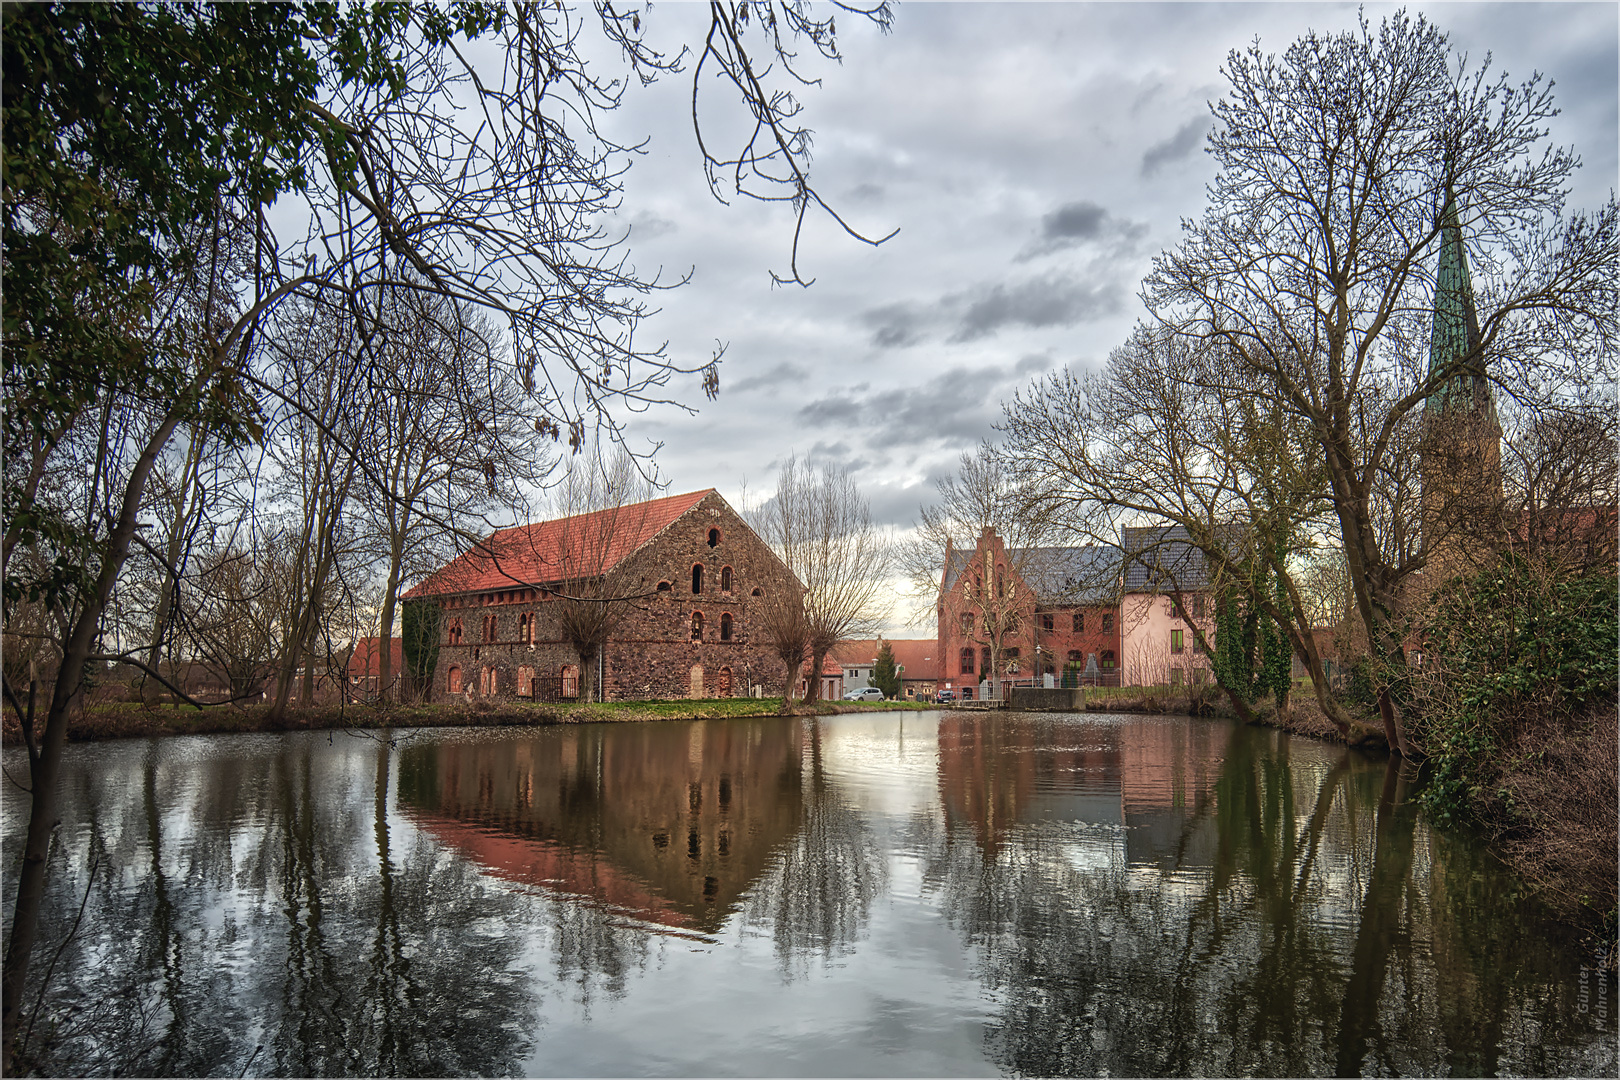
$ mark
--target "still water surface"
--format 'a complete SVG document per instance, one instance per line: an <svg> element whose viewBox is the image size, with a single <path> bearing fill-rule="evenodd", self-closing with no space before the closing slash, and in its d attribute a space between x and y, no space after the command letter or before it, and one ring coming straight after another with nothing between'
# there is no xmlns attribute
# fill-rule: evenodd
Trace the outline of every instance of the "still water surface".
<svg viewBox="0 0 1620 1080"><path fill-rule="evenodd" d="M55 850L44 969L83 904L78 932L60 951L35 1034L50 1030L50 1072L201 1075L857 1075L1616 1074L1615 989L1473 841L1429 827L1392 769L1342 748L1216 721L1181 718L926 713L409 733L393 742L366 734L217 736L70 747L66 813ZM6 797L7 852L20 844L20 800Z"/></svg>

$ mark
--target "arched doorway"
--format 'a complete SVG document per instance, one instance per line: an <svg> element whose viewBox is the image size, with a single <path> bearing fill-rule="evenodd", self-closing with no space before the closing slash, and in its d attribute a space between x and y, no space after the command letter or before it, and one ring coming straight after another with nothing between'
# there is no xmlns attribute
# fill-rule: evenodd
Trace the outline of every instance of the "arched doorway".
<svg viewBox="0 0 1620 1080"><path fill-rule="evenodd" d="M690 671L689 697L693 699L702 699L705 695L705 686L704 669L701 664L694 664Z"/></svg>

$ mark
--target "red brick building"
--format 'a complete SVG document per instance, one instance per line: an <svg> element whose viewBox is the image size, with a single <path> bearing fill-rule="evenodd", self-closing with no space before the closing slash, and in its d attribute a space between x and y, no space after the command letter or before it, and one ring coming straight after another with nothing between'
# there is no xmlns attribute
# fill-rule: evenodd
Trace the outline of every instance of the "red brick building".
<svg viewBox="0 0 1620 1080"><path fill-rule="evenodd" d="M464 695L470 699L580 699L594 683L605 700L740 697L758 687L779 694L786 674L763 632L762 605L779 590L803 589L788 569L715 490L711 489L499 531L407 592L406 600L435 599L441 608L440 646L433 683L435 695ZM593 672L581 672L579 651L566 631L570 611L593 607L592 597L612 597L613 625Z"/></svg>
<svg viewBox="0 0 1620 1080"><path fill-rule="evenodd" d="M1060 681L1117 684L1120 641L1117 600L1119 552L1107 546L1007 548L993 528L985 528L972 551L947 547L938 600L938 689L948 689L964 700L979 697L983 681L1037 683L1048 673Z"/></svg>
<svg viewBox="0 0 1620 1080"><path fill-rule="evenodd" d="M347 691L350 701L375 701L379 688L381 673L381 651L380 639L376 637L358 639L351 651L347 667L348 684ZM391 677L396 683L403 680L405 671L402 640L398 637L390 637Z"/></svg>

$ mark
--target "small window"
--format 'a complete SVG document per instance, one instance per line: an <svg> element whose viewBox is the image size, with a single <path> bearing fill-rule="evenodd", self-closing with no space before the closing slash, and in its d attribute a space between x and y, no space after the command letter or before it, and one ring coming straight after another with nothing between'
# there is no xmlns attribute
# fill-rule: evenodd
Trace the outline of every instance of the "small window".
<svg viewBox="0 0 1620 1080"><path fill-rule="evenodd" d="M1021 652L1019 648L1016 647L1012 648L1004 649L1004 654L1008 660L1016 660L1020 658Z"/></svg>
<svg viewBox="0 0 1620 1080"><path fill-rule="evenodd" d="M450 622L448 630L448 644L453 646L461 644L463 634L462 623L458 617ZM457 680L459 684L459 673L459 669L453 669L457 671ZM458 684L457 690L451 692L459 692L459 686Z"/></svg>
<svg viewBox="0 0 1620 1080"><path fill-rule="evenodd" d="M691 590L694 595L701 594L703 590L703 567L700 563L692 568L691 585Z"/></svg>
<svg viewBox="0 0 1620 1080"><path fill-rule="evenodd" d="M967 675L973 674L975 670L974 661L974 649L970 647L961 649L960 658L960 673Z"/></svg>
<svg viewBox="0 0 1620 1080"><path fill-rule="evenodd" d="M761 588L757 587L752 590L750 595L757 598L765 595Z"/></svg>
<svg viewBox="0 0 1620 1080"><path fill-rule="evenodd" d="M1206 613L1206 597L1202 594L1196 594L1192 599L1192 614L1195 619L1202 619Z"/></svg>
<svg viewBox="0 0 1620 1080"><path fill-rule="evenodd" d="M719 528L712 528L708 531L707 538L707 546L712 549L718 546L721 541L721 534Z"/></svg>
<svg viewBox="0 0 1620 1080"><path fill-rule="evenodd" d="M981 672L987 676L992 673L992 661L990 648L986 647L981 650Z"/></svg>
<svg viewBox="0 0 1620 1080"><path fill-rule="evenodd" d="M483 640L487 643L493 643L497 641L498 625L498 616L491 614L484 617L484 636Z"/></svg>
<svg viewBox="0 0 1620 1080"><path fill-rule="evenodd" d="M1048 612L1041 615L1041 626L1044 631L1053 631L1055 628L1054 616Z"/></svg>
<svg viewBox="0 0 1620 1080"><path fill-rule="evenodd" d="M965 613L960 616L961 632L963 636L971 636L973 631L973 615L970 613Z"/></svg>
<svg viewBox="0 0 1620 1080"><path fill-rule="evenodd" d="M1006 594L1006 590L1005 567L999 563L996 568L996 591L998 597L1004 598Z"/></svg>
<svg viewBox="0 0 1620 1080"><path fill-rule="evenodd" d="M733 632L733 620L730 613L723 613L720 622L720 639L723 641L731 641Z"/></svg>
<svg viewBox="0 0 1620 1080"><path fill-rule="evenodd" d="M1105 633L1111 632L1113 628L1113 616L1109 613L1104 613L1101 618L1101 630Z"/></svg>
<svg viewBox="0 0 1620 1080"><path fill-rule="evenodd" d="M1072 629L1074 633L1084 633L1084 612L1074 612L1072 618Z"/></svg>
<svg viewBox="0 0 1620 1080"><path fill-rule="evenodd" d="M462 672L459 666L453 666L449 669L448 676L448 692L451 694L458 694L462 692Z"/></svg>
<svg viewBox="0 0 1620 1080"><path fill-rule="evenodd" d="M672 591L672 582L666 580L664 581L660 581L657 586L657 591L661 593L668 593Z"/></svg>
<svg viewBox="0 0 1620 1080"><path fill-rule="evenodd" d="M729 593L732 591L733 579L733 572L731 566L723 566L721 570L720 581L720 588L722 592Z"/></svg>
<svg viewBox="0 0 1620 1080"><path fill-rule="evenodd" d="M1171 668L1169 672L1169 684L1173 687L1178 687L1182 685L1182 681L1183 673L1181 668Z"/></svg>
<svg viewBox="0 0 1620 1080"><path fill-rule="evenodd" d="M1113 669L1116 665L1116 660L1114 650L1103 650L1100 657L1101 667L1104 669Z"/></svg>
<svg viewBox="0 0 1620 1080"><path fill-rule="evenodd" d="M694 612L692 616L691 623L690 638L694 641L700 641L702 638L703 624L703 617L701 612Z"/></svg>
<svg viewBox="0 0 1620 1080"><path fill-rule="evenodd" d="M1071 663L1077 663L1081 662L1083 658L1081 652L1077 650L1070 650L1067 654L1067 661Z"/></svg>
<svg viewBox="0 0 1620 1080"><path fill-rule="evenodd" d="M1172 654L1181 654L1184 650L1184 645L1183 630L1174 628L1171 632L1170 650Z"/></svg>

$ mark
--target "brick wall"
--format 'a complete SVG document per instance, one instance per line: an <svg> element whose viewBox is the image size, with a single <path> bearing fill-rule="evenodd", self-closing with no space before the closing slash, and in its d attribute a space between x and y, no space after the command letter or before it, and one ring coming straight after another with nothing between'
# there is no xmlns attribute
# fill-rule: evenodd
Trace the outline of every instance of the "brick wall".
<svg viewBox="0 0 1620 1080"><path fill-rule="evenodd" d="M617 629L602 651L603 693L607 700L742 696L763 682L767 693L779 693L785 673L761 628L759 588L767 594L798 587L781 563L718 494L711 492L622 562L614 571L617 588L640 596L626 604ZM446 599L434 688L439 695L452 693L452 670L459 669L462 693L480 698L485 669L494 673L497 700L523 700L517 689L520 670L530 669L542 682L542 696L556 696L567 668L579 663L556 618L559 602L533 590L516 588ZM533 645L523 639L523 616L533 617ZM693 613L703 616L699 640L692 638ZM495 640L485 640L485 618L494 618ZM451 627L460 620L461 644L450 644ZM693 592L693 568L702 567L700 592ZM722 640L724 616L730 616L731 640ZM717 544L709 544L710 530L718 530Z"/></svg>

